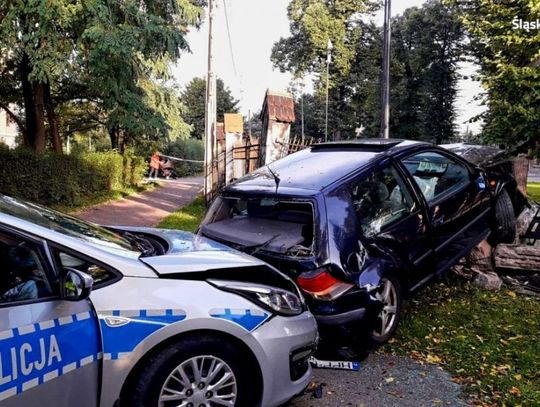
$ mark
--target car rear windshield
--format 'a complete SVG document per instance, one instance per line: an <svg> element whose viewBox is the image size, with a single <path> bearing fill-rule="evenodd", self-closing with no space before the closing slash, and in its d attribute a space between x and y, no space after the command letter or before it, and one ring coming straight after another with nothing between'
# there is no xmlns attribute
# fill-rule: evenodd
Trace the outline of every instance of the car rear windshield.
<svg viewBox="0 0 540 407"><path fill-rule="evenodd" d="M207 237L230 244L236 248L251 253L262 250L288 256L303 257L312 255L314 240L314 210L312 202L270 198L240 198L218 197L211 207L201 227L201 232Z"/></svg>

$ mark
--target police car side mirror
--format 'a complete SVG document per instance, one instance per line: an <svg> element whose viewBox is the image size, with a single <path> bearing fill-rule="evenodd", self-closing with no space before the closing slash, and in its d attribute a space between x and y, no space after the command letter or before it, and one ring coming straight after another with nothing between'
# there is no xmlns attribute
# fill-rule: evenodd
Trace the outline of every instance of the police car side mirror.
<svg viewBox="0 0 540 407"><path fill-rule="evenodd" d="M91 292L93 284L93 278L89 275L73 268L63 268L60 286L61 299L72 301L79 301L88 298Z"/></svg>

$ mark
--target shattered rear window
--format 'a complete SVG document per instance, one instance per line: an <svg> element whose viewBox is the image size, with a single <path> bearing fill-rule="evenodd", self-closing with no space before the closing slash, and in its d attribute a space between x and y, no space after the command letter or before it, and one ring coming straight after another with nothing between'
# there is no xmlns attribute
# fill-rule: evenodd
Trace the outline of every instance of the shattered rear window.
<svg viewBox="0 0 540 407"><path fill-rule="evenodd" d="M271 197L261 198L242 198L218 197L211 207L201 227L201 232L208 237L231 245L238 249L251 253L262 250L288 256L309 256L313 254L314 230L313 203L306 201L300 201L277 199Z"/></svg>

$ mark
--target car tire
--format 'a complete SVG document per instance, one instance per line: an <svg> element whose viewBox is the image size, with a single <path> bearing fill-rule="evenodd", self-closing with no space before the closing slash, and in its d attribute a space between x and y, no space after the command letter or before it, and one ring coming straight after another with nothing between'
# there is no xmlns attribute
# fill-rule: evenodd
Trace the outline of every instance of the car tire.
<svg viewBox="0 0 540 407"><path fill-rule="evenodd" d="M510 197L506 189L503 189L497 198L495 210L496 225L495 226L495 238L497 243L513 243L515 238L516 228L516 218L513 205Z"/></svg>
<svg viewBox="0 0 540 407"><path fill-rule="evenodd" d="M379 346L387 342L394 334L398 326L400 318L402 302L402 294L400 282L396 277L386 275L381 280L381 285L375 296L379 300L383 303L383 308L375 319L373 326L370 332L370 339L373 346Z"/></svg>
<svg viewBox="0 0 540 407"><path fill-rule="evenodd" d="M164 407L180 405L192 405L196 407L203 405L215 405L210 402L214 396L230 396L234 401L234 406L245 407L250 407L258 405L259 396L253 374L242 351L231 343L221 338L206 335L192 338L170 345L149 359L138 372L131 385L124 393L120 405L127 407ZM202 375L201 379L197 380L197 374ZM204 381L213 375L208 383ZM219 381L225 381L219 387ZM168 396L171 400L167 401Z"/></svg>

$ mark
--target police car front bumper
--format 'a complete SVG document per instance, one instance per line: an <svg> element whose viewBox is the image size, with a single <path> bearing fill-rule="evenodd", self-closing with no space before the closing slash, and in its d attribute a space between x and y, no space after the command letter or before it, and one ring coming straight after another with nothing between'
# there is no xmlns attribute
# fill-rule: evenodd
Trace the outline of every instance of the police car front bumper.
<svg viewBox="0 0 540 407"><path fill-rule="evenodd" d="M303 391L308 385L311 378L311 367L308 360L315 349L318 342L317 324L312 314L307 311L297 317L286 317L276 316L256 330L253 334L262 348L262 354L258 356L264 381L262 406L279 406Z"/></svg>

